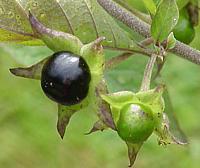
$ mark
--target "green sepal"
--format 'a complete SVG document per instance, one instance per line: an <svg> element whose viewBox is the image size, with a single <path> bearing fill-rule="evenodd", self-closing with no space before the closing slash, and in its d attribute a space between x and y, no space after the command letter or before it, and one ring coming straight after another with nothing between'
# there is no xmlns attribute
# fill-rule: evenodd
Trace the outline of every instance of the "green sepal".
<svg viewBox="0 0 200 168"><path fill-rule="evenodd" d="M103 76L104 66L105 59L103 51L103 48L101 44L105 39L104 37L99 37L99 38L92 42L83 46L82 47L81 49L80 54L86 61L90 68L90 70L92 74L92 80L95 86L96 85L99 83Z"/></svg>
<svg viewBox="0 0 200 168"><path fill-rule="evenodd" d="M102 131L108 128L104 123L102 120L99 120L95 122L93 126L88 133L84 134L87 135L88 135L98 131Z"/></svg>
<svg viewBox="0 0 200 168"><path fill-rule="evenodd" d="M116 130L116 126L114 121L113 118L110 106L106 101L102 99L100 95L103 94L107 94L108 92L107 86L104 80L102 79L100 83L97 85L96 89L95 93L96 92L97 101L98 107L97 114L99 118L107 127L112 129L115 130Z"/></svg>
<svg viewBox="0 0 200 168"><path fill-rule="evenodd" d="M128 152L129 162L130 162L129 167L132 167L136 159L138 153L143 144L144 143L133 144L126 142L128 148Z"/></svg>
<svg viewBox="0 0 200 168"><path fill-rule="evenodd" d="M137 104L139 103L139 99L136 97L135 93L134 93L130 91L122 91L120 92L119 92L108 94L101 95L101 98L109 104L110 104L112 114L113 118L113 119L115 123L116 124L119 119L120 113L121 108L126 105L129 104L133 103Z"/></svg>
<svg viewBox="0 0 200 168"><path fill-rule="evenodd" d="M164 85L160 85L158 86L154 89L148 91L142 92L140 92L136 93L137 98L147 106L149 106L154 114L156 114L163 113L165 106L164 101L162 97L162 95L165 89L165 86Z"/></svg>
<svg viewBox="0 0 200 168"><path fill-rule="evenodd" d="M137 104L143 107L147 112L152 113L153 113L156 119L157 119L157 114L162 113L163 113L164 109L164 101L162 97L162 95L164 91L165 88L164 85L160 85L154 89L148 91L142 92L134 93L130 91L122 91L120 92L103 95L101 95L102 99L106 101L106 102L110 104L112 113L115 123L118 121L120 113L120 111L125 105L130 104Z"/></svg>
<svg viewBox="0 0 200 168"><path fill-rule="evenodd" d="M49 58L48 56L47 58L46 58L35 64L27 68L16 68L10 69L10 72L16 76L20 76L21 77L33 79L40 80L41 78L41 73L43 66Z"/></svg>
<svg viewBox="0 0 200 168"><path fill-rule="evenodd" d="M158 141L159 145L177 144L180 145L186 145L187 143L182 142L178 140L179 139L175 137L170 131L170 125L169 120L167 114L163 113L164 114L160 114L159 119L160 117L160 121L157 125L154 132L155 132L155 133L158 137Z"/></svg>
<svg viewBox="0 0 200 168"><path fill-rule="evenodd" d="M130 91L119 91L121 92L110 93L112 94L101 95L102 99L103 99L107 102L113 107L118 108L120 108L125 105L128 104L135 102L139 102L139 100L136 96L136 94Z"/></svg>
<svg viewBox="0 0 200 168"><path fill-rule="evenodd" d="M33 30L34 34L44 42L49 48L55 52L62 51L69 51L75 54L81 55L80 54L80 50L83 44L82 43L78 38L70 34L54 30L51 29L46 27L41 23L29 12L29 20Z"/></svg>
<svg viewBox="0 0 200 168"><path fill-rule="evenodd" d="M65 106L58 104L58 115L57 128L58 132L62 139L63 139L67 125L68 125L71 118L73 114L77 111L76 107L71 108L71 109Z"/></svg>

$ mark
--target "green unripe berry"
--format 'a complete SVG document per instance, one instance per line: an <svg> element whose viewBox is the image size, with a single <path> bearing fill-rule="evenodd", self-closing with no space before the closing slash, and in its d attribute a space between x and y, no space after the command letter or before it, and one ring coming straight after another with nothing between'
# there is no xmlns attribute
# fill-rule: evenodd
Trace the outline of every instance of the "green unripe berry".
<svg viewBox="0 0 200 168"><path fill-rule="evenodd" d="M148 108L142 107L140 105L132 104L128 104L121 109L119 119L117 123L117 130L119 135L124 141L132 143L140 143L146 140L151 135L153 131L155 126L155 122L153 116L151 112Z"/></svg>
<svg viewBox="0 0 200 168"><path fill-rule="evenodd" d="M190 21L188 13L186 9L184 7L180 12L179 20L173 31L174 33L175 38L180 41L186 44L189 44L194 38L195 34L195 30L191 22Z"/></svg>

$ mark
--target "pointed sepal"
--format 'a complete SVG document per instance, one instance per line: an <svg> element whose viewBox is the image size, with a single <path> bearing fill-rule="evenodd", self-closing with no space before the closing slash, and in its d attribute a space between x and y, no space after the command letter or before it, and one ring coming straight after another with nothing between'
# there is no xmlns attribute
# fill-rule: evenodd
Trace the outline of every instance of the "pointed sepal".
<svg viewBox="0 0 200 168"><path fill-rule="evenodd" d="M101 94L105 94L108 93L107 87L104 80L102 80L96 88L96 96L98 100L97 99L98 106L98 110L97 114L100 120L108 127L114 130L116 130L116 128L113 118L111 111L110 106L107 102L100 97Z"/></svg>
<svg viewBox="0 0 200 168"><path fill-rule="evenodd" d="M36 19L30 11L29 14L29 20L33 30L34 34L39 38L51 49L55 52L62 51L69 51L76 54L80 55L80 50L83 44L82 43L78 38L70 34L54 30L51 29L46 27Z"/></svg>
<svg viewBox="0 0 200 168"><path fill-rule="evenodd" d="M58 132L60 135L62 139L63 139L67 125L68 125L70 120L72 116L77 110L72 108L69 108L69 107L58 104L58 115L57 128Z"/></svg>
<svg viewBox="0 0 200 168"><path fill-rule="evenodd" d="M162 114L164 110L165 106L165 105L164 101L162 97L163 93L165 90L165 85L159 84L161 85L159 85L154 89L149 90L144 92L140 92L136 93L137 98L147 106L149 106L155 115L160 114Z"/></svg>
<svg viewBox="0 0 200 168"><path fill-rule="evenodd" d="M155 132L158 136L158 141L159 145L164 145L173 144L184 145L188 144L186 142L182 142L177 138L170 132L170 125L169 120L166 114L164 112L162 116L160 116L161 118L160 124L155 128Z"/></svg>
<svg viewBox="0 0 200 168"><path fill-rule="evenodd" d="M84 134L87 135L88 135L98 131L102 131L107 128L108 128L101 120L97 120L99 121L95 122L93 126L88 133Z"/></svg>
<svg viewBox="0 0 200 168"><path fill-rule="evenodd" d="M88 64L90 68L90 70L93 76L93 84L96 85L99 83L103 76L104 67L105 61L103 49L102 44L101 46L102 42L106 39L103 37L99 37L99 38L92 42L83 46L81 49L80 53L82 57L84 57Z"/></svg>
<svg viewBox="0 0 200 168"><path fill-rule="evenodd" d="M142 145L142 143L136 144L126 143L128 148L128 152L129 162L130 162L129 167L132 167L134 164L138 153Z"/></svg>
<svg viewBox="0 0 200 168"><path fill-rule="evenodd" d="M118 108L120 108L125 105L131 103L135 102L139 102L139 99L134 95L136 94L130 91L119 91L121 92L117 92L108 94L101 95L102 99L109 103L112 106Z"/></svg>
<svg viewBox="0 0 200 168"><path fill-rule="evenodd" d="M27 68L16 68L10 69L10 72L16 76L27 78L40 80L41 78L41 73L43 66L49 58L48 56L47 58L46 58L39 62Z"/></svg>

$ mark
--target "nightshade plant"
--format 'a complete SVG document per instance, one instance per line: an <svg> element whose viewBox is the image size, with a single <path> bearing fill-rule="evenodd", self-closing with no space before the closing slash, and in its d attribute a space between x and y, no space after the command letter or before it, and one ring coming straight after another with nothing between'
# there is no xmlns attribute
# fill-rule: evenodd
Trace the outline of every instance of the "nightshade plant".
<svg viewBox="0 0 200 168"><path fill-rule="evenodd" d="M139 150L145 141L154 133L158 136L158 144L165 145L173 143L183 145L187 142L174 137L170 131L170 123L164 108L168 106L168 101L164 100L163 95L166 90L166 86L160 82L152 89L150 88L151 80L154 64L158 65L156 77L160 75L160 71L164 65L167 53L172 52L196 64L200 64L200 52L178 41L173 35L173 31L177 34L177 25L179 17L179 10L185 10L188 14L188 22L193 26L197 26L198 10L198 1L192 0L179 1L171 0L163 0L154 2L153 0L143 0L149 14L145 14L135 9L133 4L129 1L113 0L61 0L57 1L51 0L7 0L9 1L0 0L0 41L5 42L13 42L25 45L45 45L52 50L54 54L27 68L15 68L10 70L14 75L34 79L41 80L41 85L43 90L47 96L58 104L58 116L57 129L62 139L65 133L66 128L73 114L83 109L90 112L96 112L99 119L94 124L88 134L100 130L110 129L117 132L120 138L127 144L130 166L133 165ZM131 91L123 91L112 93L107 89L107 84L104 78L104 73L129 57L134 54L142 54L149 57L149 60L144 71L144 74L140 89L136 93ZM105 12L105 10L114 17L144 37L142 41L135 42L125 28L119 26L114 19ZM114 49L124 53L105 62L104 53L104 49Z"/></svg>

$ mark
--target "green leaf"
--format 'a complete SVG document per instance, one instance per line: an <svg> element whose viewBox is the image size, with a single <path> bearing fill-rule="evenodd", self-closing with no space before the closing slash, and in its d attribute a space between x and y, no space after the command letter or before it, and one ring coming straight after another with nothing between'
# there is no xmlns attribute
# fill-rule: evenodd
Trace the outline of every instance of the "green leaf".
<svg viewBox="0 0 200 168"><path fill-rule="evenodd" d="M45 58L53 54L53 52L51 50L44 46L25 46L21 44L8 44L10 45L4 44L0 44L0 46L4 51L8 53L10 57L11 57L17 62L22 65L30 66L31 65L35 64Z"/></svg>
<svg viewBox="0 0 200 168"><path fill-rule="evenodd" d="M187 2L188 4L190 0L176 0L177 2L177 4L180 10L185 6L187 5Z"/></svg>
<svg viewBox="0 0 200 168"><path fill-rule="evenodd" d="M177 23L178 21L179 13L177 5L175 0L163 0L158 7L157 11L154 18L153 19L151 27L151 34L156 41L161 42L165 40L168 36Z"/></svg>
<svg viewBox="0 0 200 168"><path fill-rule="evenodd" d="M5 33L0 34L0 41L4 41L23 42L23 44L27 45L33 44L42 45L43 43L39 43L31 28L28 18L28 11L30 10L37 19L48 28L64 32L69 33L78 37L84 44L92 41L98 37L102 36L106 37L106 41L103 44L104 46L114 48L129 48L132 46L133 42L130 36L121 28L118 25L111 16L104 11L96 1L92 0L58 0L60 1L52 0L36 0L32 1L28 0L0 0L0 31ZM4 36L4 35L10 33L9 38ZM28 40L28 44L24 42Z"/></svg>
<svg viewBox="0 0 200 168"><path fill-rule="evenodd" d="M166 49L173 49L175 47L176 41L175 37L174 36L173 32L171 32L167 39L167 44Z"/></svg>
<svg viewBox="0 0 200 168"><path fill-rule="evenodd" d="M143 0L143 2L145 5L145 6L150 13L150 14L155 15L156 11L156 6L153 0Z"/></svg>
<svg viewBox="0 0 200 168"><path fill-rule="evenodd" d="M191 0L176 0L177 4L177 5L180 11L185 5L186 7L187 3ZM159 3L163 0L155 0L153 1L157 4L155 5L159 5Z"/></svg>

